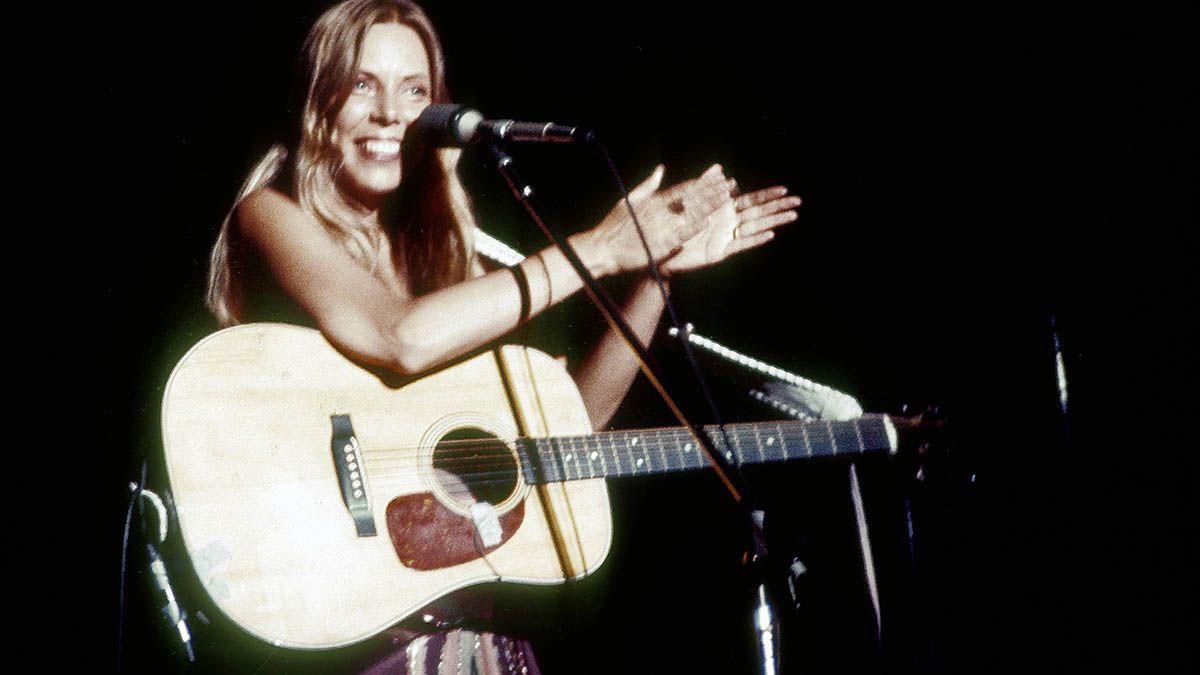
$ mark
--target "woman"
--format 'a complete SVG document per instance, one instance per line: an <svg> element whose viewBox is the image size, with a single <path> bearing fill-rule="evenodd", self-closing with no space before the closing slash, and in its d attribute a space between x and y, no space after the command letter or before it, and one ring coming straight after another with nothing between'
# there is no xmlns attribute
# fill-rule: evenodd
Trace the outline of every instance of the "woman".
<svg viewBox="0 0 1200 675"><path fill-rule="evenodd" d="M456 151L443 150L419 162L400 158L401 141L409 126L429 103L448 102L440 44L424 12L405 0L348 0L327 11L313 26L304 46L305 99L299 139L294 148L274 147L247 179L213 249L207 304L223 325L255 320L288 320L317 326L335 347L359 362L409 375L420 374L498 339L534 315L580 290L582 282L558 250L544 249L512 268L486 272L473 250L474 221L464 192L455 174ZM771 240L774 228L795 219L799 200L777 187L734 198L735 184L715 165L697 178L660 190L664 169L660 166L630 194L651 250L667 275L700 268ZM593 425L599 429L608 423L636 374L636 362L619 336L609 332L573 371ZM597 277L646 272L646 255L624 204L618 204L598 225L568 238L590 271ZM647 277L636 283L622 310L644 344L651 338L664 306L655 284ZM531 657L502 639L485 636L475 656L490 667L520 656L535 670ZM388 664L418 670L413 662Z"/></svg>

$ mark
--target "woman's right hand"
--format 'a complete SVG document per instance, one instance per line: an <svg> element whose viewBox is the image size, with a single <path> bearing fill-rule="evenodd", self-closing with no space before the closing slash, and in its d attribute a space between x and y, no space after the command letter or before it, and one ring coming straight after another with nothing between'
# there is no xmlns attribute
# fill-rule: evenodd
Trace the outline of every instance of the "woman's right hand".
<svg viewBox="0 0 1200 675"><path fill-rule="evenodd" d="M722 166L714 164L698 177L665 189L660 188L665 169L659 164L648 178L629 192L629 198L646 238L646 242L655 260L662 260L679 251L683 244L704 228L713 213L730 205L735 184L724 175ZM648 265L646 253L626 204L618 202L599 224L583 234L580 242L591 251L585 258L598 276L645 269Z"/></svg>

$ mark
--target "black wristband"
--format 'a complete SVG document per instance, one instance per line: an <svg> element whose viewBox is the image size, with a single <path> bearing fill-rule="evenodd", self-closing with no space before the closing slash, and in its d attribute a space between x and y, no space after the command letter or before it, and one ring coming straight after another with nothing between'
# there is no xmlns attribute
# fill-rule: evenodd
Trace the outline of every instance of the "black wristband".
<svg viewBox="0 0 1200 675"><path fill-rule="evenodd" d="M520 297L520 313L519 322L523 322L529 318L530 308L530 293L526 275L518 263L507 268L513 275L517 283Z"/></svg>

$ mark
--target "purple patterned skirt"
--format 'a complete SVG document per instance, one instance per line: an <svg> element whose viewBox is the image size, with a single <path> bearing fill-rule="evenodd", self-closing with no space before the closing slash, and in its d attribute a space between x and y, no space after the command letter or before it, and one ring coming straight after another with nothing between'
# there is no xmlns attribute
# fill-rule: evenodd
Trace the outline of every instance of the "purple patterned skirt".
<svg viewBox="0 0 1200 675"><path fill-rule="evenodd" d="M531 648L527 641L487 632L479 632L456 628L451 630L418 636L394 652L361 671L359 675L541 675Z"/></svg>

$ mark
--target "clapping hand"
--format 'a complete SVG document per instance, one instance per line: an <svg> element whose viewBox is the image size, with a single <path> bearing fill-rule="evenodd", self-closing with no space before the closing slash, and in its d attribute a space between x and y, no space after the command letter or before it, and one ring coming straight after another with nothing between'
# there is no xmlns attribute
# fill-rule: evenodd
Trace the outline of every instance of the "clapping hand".
<svg viewBox="0 0 1200 675"><path fill-rule="evenodd" d="M795 209L801 204L800 197L788 196L786 187L776 186L749 193L732 196L707 216L703 227L687 240L677 252L662 262L661 269L668 274L699 269L718 263L736 254L762 245L774 238L776 228L796 220L798 215Z"/></svg>

